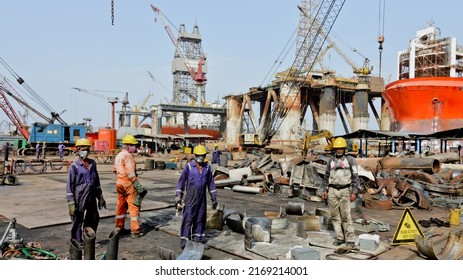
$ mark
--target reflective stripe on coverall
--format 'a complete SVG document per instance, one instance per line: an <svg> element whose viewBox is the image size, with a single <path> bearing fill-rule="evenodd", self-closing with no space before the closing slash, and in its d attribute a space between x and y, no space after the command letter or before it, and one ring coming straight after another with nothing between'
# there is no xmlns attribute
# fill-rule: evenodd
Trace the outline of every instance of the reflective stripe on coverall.
<svg viewBox="0 0 463 280"><path fill-rule="evenodd" d="M217 198L216 187L212 175L212 171L210 167L207 163L203 166L201 175L195 161L192 161L185 166L180 176L177 186L176 196L184 199L184 204L183 217L180 232L180 244L183 249L186 245L186 241L191 239L196 242L204 242L204 240L206 229L206 219L207 209L206 190L208 190L213 201Z"/></svg>
<svg viewBox="0 0 463 280"><path fill-rule="evenodd" d="M351 193L357 194L361 188L358 175L358 168L354 158L345 155L340 158L331 158L327 163L326 170L323 182L324 190L328 189L328 202L331 213L331 218L337 241L338 240L342 240L346 242L355 242L355 237L353 223L351 215L350 196ZM345 188L337 189L333 187L329 187L330 185L343 186L348 185Z"/></svg>
<svg viewBox="0 0 463 280"><path fill-rule="evenodd" d="M102 193L99 176L97 171L96 164L94 160L89 159L90 168L88 169L79 157L75 162L71 164L68 173L68 177L66 189L66 198L68 202L74 200L76 209L75 216L71 216L72 225L71 232L71 238L83 244L82 231L84 227L91 227L96 233L100 217L97 206L97 197L100 197Z"/></svg>
<svg viewBox="0 0 463 280"><path fill-rule="evenodd" d="M116 209L115 226L122 229L125 227L125 217L128 209L130 214L130 228L132 233L139 233L140 231L139 218L140 208L134 205L133 203L138 193L137 192L131 183L137 179L136 170L136 163L134 157L126 149L122 149L122 151L116 156L113 170L117 175L116 185L118 198Z"/></svg>

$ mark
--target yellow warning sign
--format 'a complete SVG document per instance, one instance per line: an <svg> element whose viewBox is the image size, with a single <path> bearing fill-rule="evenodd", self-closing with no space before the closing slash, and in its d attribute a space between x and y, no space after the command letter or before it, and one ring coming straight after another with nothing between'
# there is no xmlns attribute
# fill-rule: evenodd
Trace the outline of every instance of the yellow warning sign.
<svg viewBox="0 0 463 280"><path fill-rule="evenodd" d="M424 236L418 224L412 214L409 208L406 208L402 216L398 226L396 230L392 241L392 245L415 243L415 235Z"/></svg>

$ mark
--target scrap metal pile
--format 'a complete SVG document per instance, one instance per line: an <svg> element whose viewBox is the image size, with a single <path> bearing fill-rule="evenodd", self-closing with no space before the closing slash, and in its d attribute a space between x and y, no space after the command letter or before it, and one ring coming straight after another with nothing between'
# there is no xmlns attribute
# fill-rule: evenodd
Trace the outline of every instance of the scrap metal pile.
<svg viewBox="0 0 463 280"><path fill-rule="evenodd" d="M382 158L357 158L360 180L364 190L361 196L363 207L381 210L388 210L394 207L416 207L429 210L437 203L443 203L449 207L458 196L463 195L463 170L462 165L456 163L459 159L455 152L424 157L387 156ZM300 197L308 201L321 201L321 193L322 179L325 173L327 159L329 155L313 155L306 157L281 158L277 160L272 160L272 155L255 152L251 154L242 153L238 155L240 159L230 168L213 164L214 176L217 187L229 187L234 191L246 192L263 195L268 194L290 197Z"/></svg>

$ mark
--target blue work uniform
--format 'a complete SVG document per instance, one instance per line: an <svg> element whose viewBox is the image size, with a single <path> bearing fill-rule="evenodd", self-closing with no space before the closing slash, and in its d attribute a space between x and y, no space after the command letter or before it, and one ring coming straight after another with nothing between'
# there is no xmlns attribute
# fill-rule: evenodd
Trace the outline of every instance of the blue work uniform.
<svg viewBox="0 0 463 280"><path fill-rule="evenodd" d="M63 158L63 154L65 146L64 144L60 143L58 146L59 153L59 157L62 158Z"/></svg>
<svg viewBox="0 0 463 280"><path fill-rule="evenodd" d="M184 199L183 217L180 232L180 244L182 248L184 248L187 240L204 243L204 239L206 230L206 220L207 210L206 191L208 191L211 197L211 200L216 201L217 197L216 187L212 175L212 171L209 164L205 163L200 174L200 173L195 160L186 164L181 174L177 184L176 196Z"/></svg>
<svg viewBox="0 0 463 280"><path fill-rule="evenodd" d="M98 212L97 199L102 197L102 191L98 172L94 160L89 159L89 169L85 166L82 160L79 157L75 162L70 165L68 173L68 179L66 189L66 199L68 203L73 200L76 208L75 215L71 217L72 226L71 231L71 237L83 245L82 232L84 227L91 227L96 233L100 217Z"/></svg>
<svg viewBox="0 0 463 280"><path fill-rule="evenodd" d="M222 152L220 150L216 149L217 150L214 150L212 157L212 164L219 164L220 166L220 156Z"/></svg>

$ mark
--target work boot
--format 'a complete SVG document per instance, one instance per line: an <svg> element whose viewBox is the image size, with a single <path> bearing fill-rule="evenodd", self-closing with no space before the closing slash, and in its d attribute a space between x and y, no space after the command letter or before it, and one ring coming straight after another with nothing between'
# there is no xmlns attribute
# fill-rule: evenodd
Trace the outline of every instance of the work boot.
<svg viewBox="0 0 463 280"><path fill-rule="evenodd" d="M131 233L131 239L136 239L145 235L144 233L140 232L138 233Z"/></svg>
<svg viewBox="0 0 463 280"><path fill-rule="evenodd" d="M346 246L353 248L355 248L355 243L353 242L346 242Z"/></svg>
<svg viewBox="0 0 463 280"><path fill-rule="evenodd" d="M343 244L345 242L342 240L336 239L333 243L334 246L339 246Z"/></svg>
<svg viewBox="0 0 463 280"><path fill-rule="evenodd" d="M121 235L125 235L131 233L130 229L122 228L119 229L119 234Z"/></svg>

